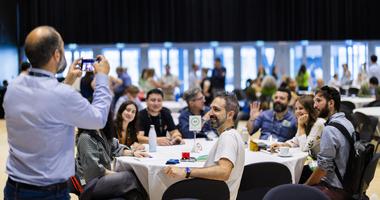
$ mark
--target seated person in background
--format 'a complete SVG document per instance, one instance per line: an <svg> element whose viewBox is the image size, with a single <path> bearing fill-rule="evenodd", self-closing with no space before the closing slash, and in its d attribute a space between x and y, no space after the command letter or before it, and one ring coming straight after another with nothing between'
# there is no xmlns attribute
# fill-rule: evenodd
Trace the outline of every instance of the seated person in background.
<svg viewBox="0 0 380 200"><path fill-rule="evenodd" d="M338 169L339 173L343 176L346 171L347 162L349 157L350 145L348 141L340 131L336 127L330 126L325 126L321 138L320 147L320 151L317 157L317 161L318 165L305 184L315 186L332 199L351 199L343 189L342 183L339 180L335 172L335 165ZM325 86L316 92L314 99L314 107L317 111L320 118L327 118L327 122L334 122L343 125L351 136L355 132L354 128L351 122L346 118L344 113L338 112L340 108L340 93L332 87Z"/></svg>
<svg viewBox="0 0 380 200"><path fill-rule="evenodd" d="M375 97L376 97L375 101L370 102L369 104L364 107L369 107L380 106L380 88L379 86L375 88Z"/></svg>
<svg viewBox="0 0 380 200"><path fill-rule="evenodd" d="M225 181L229 188L230 194L230 199L236 199L244 167L245 154L243 141L237 130L234 127L234 121L236 119L239 109L239 105L235 95L222 94L217 94L211 105L211 109L205 116L210 118L211 126L216 129L220 137L210 151L208 158L203 168L180 168L176 166L169 166L164 169L164 173L173 178L186 178L193 177L224 181Z"/></svg>
<svg viewBox="0 0 380 200"><path fill-rule="evenodd" d="M137 96L139 92L139 88L133 85L130 85L124 90L124 94L118 99L115 105L115 110L114 108L115 114L118 114L117 113L119 109L120 105L128 100L134 101L137 106L139 111L143 109L143 107L140 100L137 97ZM115 116L116 119L116 115L115 115Z"/></svg>
<svg viewBox="0 0 380 200"><path fill-rule="evenodd" d="M247 123L247 127L250 134L254 134L256 132L261 129L260 139L268 139L271 135L276 138L277 138L279 142L284 142L292 138L295 134L297 130L297 121L293 113L288 109L288 105L291 98L291 93L289 89L285 88L279 88L276 92L274 96L273 105L273 110L260 111L260 103L255 102L251 104L250 109L250 117Z"/></svg>
<svg viewBox="0 0 380 200"><path fill-rule="evenodd" d="M376 92L375 91L378 86L379 86L379 82L377 78L375 77L371 77L369 81L369 87L371 96L375 96Z"/></svg>
<svg viewBox="0 0 380 200"><path fill-rule="evenodd" d="M133 101L127 100L126 102L122 103L117 113L115 122L115 126L118 139L120 144L126 145L131 147L131 149L144 149L144 146L138 143L137 136L138 112L137 105Z"/></svg>
<svg viewBox="0 0 380 200"><path fill-rule="evenodd" d="M116 138L116 132L113 123L113 113L109 112L108 120L104 128L100 130L82 130L79 134L77 142L77 156L76 161L77 175L86 181L86 186L82 194L81 198L86 199L87 195L100 199L119 198L130 199L132 195L138 199L145 199L146 193L138 181L133 172L127 171L116 172L111 170L112 159L116 156L126 156L145 157L149 156L147 153L139 150L133 150L124 145L120 144Z"/></svg>
<svg viewBox="0 0 380 200"><path fill-rule="evenodd" d="M331 87L335 87L334 88L339 91L341 86L342 86L340 80L339 82L338 74L334 74L333 77L333 79L330 79L329 83L327 84Z"/></svg>
<svg viewBox="0 0 380 200"><path fill-rule="evenodd" d="M309 151L311 156L316 159L316 157L320 150L319 146L320 142L320 138L324 127L325 120L321 118L317 118L317 111L313 108L314 104L313 97L312 95L305 95L300 97L296 102L295 107L295 115L297 119L298 127L296 135L292 139L288 140L284 143L276 143L272 144L271 148L276 148L281 146L296 147L300 147L301 150L307 152Z"/></svg>
<svg viewBox="0 0 380 200"><path fill-rule="evenodd" d="M152 89L147 93L146 100L147 108L140 111L138 121L139 121L139 125L137 138L140 143L148 143L149 139L148 137L150 128L150 125L154 125L157 136L157 144L163 146L175 144L180 144L182 141L182 136L175 125L171 114L170 110L162 106L163 96L163 92L159 89ZM167 130L169 132L170 138L166 137Z"/></svg>
<svg viewBox="0 0 380 200"><path fill-rule="evenodd" d="M201 89L197 87L188 90L184 93L183 98L187 103L188 106L182 109L180 112L178 128L181 133L183 138L194 138L194 133L193 131L189 131L189 116L192 115L201 115L201 117L203 117L209 109L208 108L204 106L205 98L203 94ZM203 126L201 132L197 134L197 137L207 137L206 133L213 130L211 127L209 122L206 122Z"/></svg>

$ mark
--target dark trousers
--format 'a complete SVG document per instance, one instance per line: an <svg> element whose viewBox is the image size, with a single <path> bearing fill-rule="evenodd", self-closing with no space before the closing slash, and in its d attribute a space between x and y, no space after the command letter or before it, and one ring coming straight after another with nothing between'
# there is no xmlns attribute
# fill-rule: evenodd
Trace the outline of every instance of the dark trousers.
<svg viewBox="0 0 380 200"><path fill-rule="evenodd" d="M64 186L63 183L49 186L42 186L40 187L16 182L8 178L8 180L4 189L4 199L7 200L69 200L70 198L67 187Z"/></svg>
<svg viewBox="0 0 380 200"><path fill-rule="evenodd" d="M348 200L352 199L348 193L343 190L344 189L334 187L325 182L322 181L318 184L313 186L320 190L325 194L332 200Z"/></svg>
<svg viewBox="0 0 380 200"><path fill-rule="evenodd" d="M141 185L136 176L133 172L129 171L121 171L123 172L118 172L97 178L90 181L86 185L80 199L83 200L92 199L90 200L97 199L101 200L108 199L147 199L147 195L144 189Z"/></svg>

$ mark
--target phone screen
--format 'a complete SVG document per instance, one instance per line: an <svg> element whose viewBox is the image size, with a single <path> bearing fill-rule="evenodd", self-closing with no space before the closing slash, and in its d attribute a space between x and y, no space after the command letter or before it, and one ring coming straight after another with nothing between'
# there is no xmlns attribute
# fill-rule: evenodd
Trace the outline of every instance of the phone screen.
<svg viewBox="0 0 380 200"><path fill-rule="evenodd" d="M95 61L95 59L82 59L81 66L81 70L84 71L94 71L94 67L93 65Z"/></svg>

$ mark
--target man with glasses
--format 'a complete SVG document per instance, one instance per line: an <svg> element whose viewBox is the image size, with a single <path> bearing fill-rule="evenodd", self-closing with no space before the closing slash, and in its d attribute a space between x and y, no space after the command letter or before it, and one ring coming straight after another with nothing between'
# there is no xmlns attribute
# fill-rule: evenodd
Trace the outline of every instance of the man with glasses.
<svg viewBox="0 0 380 200"><path fill-rule="evenodd" d="M245 157L244 144L240 135L233 125L239 111L239 106L238 101L235 95L223 93L224 94L217 94L211 105L211 110L206 115L210 120L211 127L216 129L219 136L219 139L209 152L208 158L203 168L181 168L174 166L169 166L164 169L164 173L171 177L178 179L179 178L186 178L193 177L224 181L225 181L228 186L230 193L230 199L236 199L243 171Z"/></svg>
<svg viewBox="0 0 380 200"><path fill-rule="evenodd" d="M183 98L187 103L188 106L181 110L179 118L179 122L178 126L179 130L182 134L183 138L193 138L194 136L194 132L189 130L189 116L192 115L201 115L202 118L207 112L208 112L209 108L204 106L205 101L205 97L202 93L201 89L199 87L195 87L186 91L183 96ZM200 133L197 134L197 137L206 137L207 132L214 131L211 127L209 122L205 122Z"/></svg>
<svg viewBox="0 0 380 200"><path fill-rule="evenodd" d="M271 137L276 139L280 142L284 142L294 137L294 136L297 131L297 121L293 113L289 110L288 106L291 98L291 93L289 89L285 88L279 88L276 92L274 96L273 105L273 110L260 111L260 103L254 101L250 106L250 117L247 126L249 133L253 134L261 128L261 133L260 138L265 140Z"/></svg>
<svg viewBox="0 0 380 200"><path fill-rule="evenodd" d="M181 134L178 130L174 123L170 110L167 108L163 107L162 103L164 96L163 92L159 89L151 89L147 94L146 98L147 108L140 111L138 115L139 127L139 131L137 137L139 143L148 143L149 141L148 134L149 136L150 125L154 125L157 136L157 145L165 146L182 143L182 138ZM170 138L166 136L168 131L170 135Z"/></svg>
<svg viewBox="0 0 380 200"><path fill-rule="evenodd" d="M348 199L347 194L343 189L342 184L337 177L335 170L336 166L342 176L345 174L347 161L349 157L350 145L348 141L340 131L339 129L334 126L328 125L324 127L320 144L320 151L317 157L318 166L305 184L310 185L314 185L325 193L332 199ZM344 126L344 127L352 137L355 130L351 122L346 118L344 113L339 112L340 104L340 93L333 87L324 86L320 90L316 91L314 99L314 108L317 110L319 117L328 119L327 120L326 124L333 123L337 123Z"/></svg>

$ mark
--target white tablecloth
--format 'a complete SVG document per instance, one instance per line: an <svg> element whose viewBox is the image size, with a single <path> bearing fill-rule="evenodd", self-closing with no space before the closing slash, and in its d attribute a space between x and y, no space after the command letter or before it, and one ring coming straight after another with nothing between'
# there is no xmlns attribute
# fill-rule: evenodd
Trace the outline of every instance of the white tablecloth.
<svg viewBox="0 0 380 200"><path fill-rule="evenodd" d="M355 108L353 112L360 112L370 116L372 116L380 118L380 107L367 107L363 108L360 108L356 109Z"/></svg>
<svg viewBox="0 0 380 200"><path fill-rule="evenodd" d="M375 100L375 98L371 97L351 97L343 96L341 99L341 101L347 101L351 102L355 104L356 108L360 108L369 103Z"/></svg>
<svg viewBox="0 0 380 200"><path fill-rule="evenodd" d="M183 108L187 106L186 102L182 100L183 101L163 101L163 107L169 108L168 109L172 112L177 112L177 113ZM146 108L146 102L142 102L143 109L144 108Z"/></svg>
<svg viewBox="0 0 380 200"><path fill-rule="evenodd" d="M166 166L165 162L169 159L180 159L182 152L188 151L190 152L194 143L192 139L187 139L185 145L169 146L164 147L159 145L157 148L157 152L151 153L152 158L117 157L116 159L114 167L116 171L133 170L144 187L149 194L151 200L160 200L165 190L171 185L182 179L174 179L167 176L161 170ZM293 156L284 158L280 157L275 154L271 154L262 152L252 152L246 149L245 158L245 165L261 162L278 162L283 164L288 167L292 175L293 183L295 183L299 180L307 153L303 152L296 148L290 150ZM202 151L199 153L191 153L191 156L196 158L203 155L207 155L210 150L215 143L215 141L207 141L203 139L196 139L202 146ZM182 167L204 167L204 161L191 162L182 162L175 166Z"/></svg>

